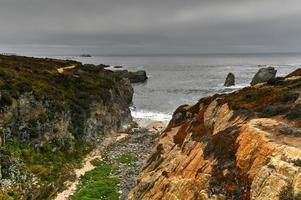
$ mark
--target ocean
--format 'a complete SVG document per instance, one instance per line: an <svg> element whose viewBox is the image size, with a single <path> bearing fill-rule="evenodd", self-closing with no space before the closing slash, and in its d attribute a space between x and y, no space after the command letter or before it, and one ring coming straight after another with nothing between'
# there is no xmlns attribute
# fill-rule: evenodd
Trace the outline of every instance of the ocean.
<svg viewBox="0 0 301 200"><path fill-rule="evenodd" d="M149 78L145 83L134 84L134 96L132 109L132 115L137 118L146 118L161 121L166 121L170 119L173 112L179 105L186 104L193 104L203 97L217 93L232 92L238 89L248 86L252 78L261 66L258 65L269 65L274 66L277 70L277 76L283 76L291 72L301 64L301 54L282 54L276 53L274 54L235 54L185 55L135 56L97 56L89 57L67 56L48 56L63 59L71 59L79 61L83 63L100 64L107 64L113 66L120 65L131 71L141 70L145 70ZM236 78L236 86L228 88L223 86L226 77L229 72L234 73Z"/></svg>

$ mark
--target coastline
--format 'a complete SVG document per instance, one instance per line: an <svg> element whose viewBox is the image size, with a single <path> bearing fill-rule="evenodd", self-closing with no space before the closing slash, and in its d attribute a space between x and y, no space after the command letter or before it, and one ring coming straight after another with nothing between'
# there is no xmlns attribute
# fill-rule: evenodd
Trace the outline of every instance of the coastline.
<svg viewBox="0 0 301 200"><path fill-rule="evenodd" d="M120 194L120 199L126 199L129 192L134 186L141 171L150 153L149 149L153 147L153 145L159 136L161 132L167 125L168 121L160 121L144 118L133 118L133 121L138 125L127 132L118 132L105 138L95 149L84 158L82 168L75 169L76 179L74 182L66 182L67 190L61 191L55 199L58 200L66 200L70 198L74 199L81 198L80 193L83 190L89 188L89 186L84 186L81 182L81 178L88 174L98 170L98 166L93 164L97 159L107 165L111 165L117 168L117 172L112 173L109 177L112 178L116 178L120 181L114 191ZM122 158L123 157L132 159L131 163L115 162Z"/></svg>
<svg viewBox="0 0 301 200"><path fill-rule="evenodd" d="M147 129L147 130L151 132L156 132L154 131L160 132L168 125L168 121L160 121L151 119L143 118L133 118L133 122L134 120L138 125L138 127Z"/></svg>

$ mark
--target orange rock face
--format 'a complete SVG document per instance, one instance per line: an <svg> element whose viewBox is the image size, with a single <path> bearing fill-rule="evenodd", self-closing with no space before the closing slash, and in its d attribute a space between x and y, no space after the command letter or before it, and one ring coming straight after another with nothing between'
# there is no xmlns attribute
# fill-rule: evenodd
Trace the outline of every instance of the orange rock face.
<svg viewBox="0 0 301 200"><path fill-rule="evenodd" d="M167 200L179 199L183 200L194 199L238 199L242 200L253 199L259 200L296 199L301 199L301 132L300 119L295 112L297 108L296 103L300 93L301 79L293 79L244 89L231 94L219 95L202 99L196 104L192 106L181 106L175 112L171 121L168 126L162 133L156 145L152 150L152 154L146 163L135 188L130 193L128 198L134 200L138 199Z"/></svg>

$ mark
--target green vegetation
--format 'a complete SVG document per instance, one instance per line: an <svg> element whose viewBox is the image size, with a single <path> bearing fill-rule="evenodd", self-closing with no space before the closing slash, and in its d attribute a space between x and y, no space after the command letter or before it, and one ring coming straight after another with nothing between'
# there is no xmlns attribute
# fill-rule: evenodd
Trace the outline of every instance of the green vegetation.
<svg viewBox="0 0 301 200"><path fill-rule="evenodd" d="M33 91L36 97L42 99L46 97L53 100L62 105L62 107L68 106L69 107L79 107L86 108L89 102L93 99L98 98L105 101L109 99L110 95L109 90L115 88L115 77L113 73L106 72L100 68L91 66L87 68L80 63L72 61L68 61L47 59L30 58L26 57L6 56L0 55L0 90L5 92L16 98L21 94L25 92ZM66 70L62 73L58 73L57 69L63 67L69 66L75 64L75 68Z"/></svg>
<svg viewBox="0 0 301 200"><path fill-rule="evenodd" d="M126 154L124 154L120 156L117 161L121 163L130 165L134 162L137 161L137 157L136 157L132 155Z"/></svg>
<svg viewBox="0 0 301 200"><path fill-rule="evenodd" d="M81 185L79 190L71 197L71 200L96 200L100 199L111 200L118 200L120 195L116 192L116 188L119 182L120 181L116 178L112 177L109 176L117 169L112 166L113 165L106 164L98 160L95 160L91 163L97 167L95 169L91 171L86 173L85 175L81 177L80 182Z"/></svg>
<svg viewBox="0 0 301 200"><path fill-rule="evenodd" d="M63 188L63 183L67 180L71 179L73 174L69 173L80 163L82 159L87 153L91 151L92 147L79 142L75 144L76 150L71 152L65 151L53 151L51 145L44 145L38 152L35 148L28 144L26 144L16 140L10 140L5 145L0 148L2 158L8 157L12 157L20 161L24 164L23 168L18 170L33 174L40 179L39 184L42 188L33 188L36 194L39 194L38 199L48 199L53 193L54 190L59 190ZM18 194L12 193L12 198L17 199L21 199ZM8 174L3 173L2 175L5 179ZM4 165L2 171L5 172L5 167L10 167ZM31 195L24 198L31 198Z"/></svg>
<svg viewBox="0 0 301 200"><path fill-rule="evenodd" d="M10 174L15 169L19 172L25 173L29 176L37 178L36 185L31 184L30 180L25 180L24 184L17 180L11 191L3 192L0 188L0 200L5 194L15 199L48 199L53 197L57 191L61 190L65 181L73 178L72 171L80 164L83 157L90 151L92 147L83 141L85 122L90 113L89 107L93 101L101 101L105 104L109 102L112 98L112 91L118 91L116 81L119 78L112 72L103 70L103 66L85 65L75 61L66 60L46 59L15 56L8 56L0 55L0 111L9 112L7 116L11 116L5 123L4 129L9 131L9 137L4 136L2 132L0 134L1 139L5 137L5 144L1 146L0 163L3 171L2 178L10 180L17 176ZM32 102L35 109L32 113L25 116L16 116L8 109L10 105L14 105L17 99L23 94L29 92L38 100ZM59 137L55 137L60 128L54 127L47 128L58 121L62 113L66 113L70 114L71 122L68 126L68 130L74 136L74 140L70 138L66 139ZM98 181L97 184L105 184L108 188L115 184L116 180L108 178L103 182ZM58 68L74 66L74 67L59 72ZM101 165L100 170L109 170ZM17 165L13 168L10 167L12 163ZM34 103L37 102L38 106Z"/></svg>

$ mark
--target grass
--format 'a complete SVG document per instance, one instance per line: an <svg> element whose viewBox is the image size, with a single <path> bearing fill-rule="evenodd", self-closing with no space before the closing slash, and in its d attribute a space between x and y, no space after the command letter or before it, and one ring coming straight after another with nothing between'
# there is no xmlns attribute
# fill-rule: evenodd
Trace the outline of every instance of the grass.
<svg viewBox="0 0 301 200"><path fill-rule="evenodd" d="M126 164L130 165L134 163L136 160L137 162L137 157L134 156L129 154L124 154L122 155L116 160L120 163Z"/></svg>
<svg viewBox="0 0 301 200"><path fill-rule="evenodd" d="M56 189L60 190L63 186L64 182L71 179L73 174L69 172L72 172L74 168L76 168L78 164L87 153L91 151L92 147L86 145L76 144L76 150L72 152L68 152L60 151L53 152L51 145L45 145L39 152L32 146L27 143L23 143L15 139L8 142L0 148L2 156L12 157L18 160L23 163L23 168L19 170L33 174L39 179L40 188L33 188L36 194L39 194L39 199L48 199L50 194L55 194L52 192ZM9 166L9 161L7 166L3 162L2 171ZM9 176L9 174L2 174L4 177ZM29 199L32 197L28 196L27 198ZM47 186L51 185L51 187Z"/></svg>
<svg viewBox="0 0 301 200"><path fill-rule="evenodd" d="M118 200L120 195L116 192L116 188L119 182L120 181L116 178L112 177L109 176L117 170L112 165L106 164L101 161L97 160L93 160L91 163L97 167L80 178L80 188L71 198L71 200L97 200L101 199L110 200Z"/></svg>
<svg viewBox="0 0 301 200"><path fill-rule="evenodd" d="M17 56L8 56L0 55L0 112L6 111L9 106L14 105L17 99L23 94L29 92L34 96L36 100L43 104L46 111L37 116L33 115L24 120L28 128L27 132L29 136L24 142L11 138L6 138L6 144L0 148L0 160L2 169L6 168L8 172L10 162L6 162L5 158L17 159L22 165L21 171L25 171L32 175L36 176L39 187L28 195L39 195L37 199L48 199L63 187L63 182L71 178L71 173L74 168L76 168L84 156L91 148L88 144L84 143L82 139L84 132L84 123L90 112L89 107L93 101L100 101L105 104L111 100L112 91L119 91L116 82L118 79L114 73L92 65L88 67L78 62L74 61L36 58ZM71 116L71 123L68 128L76 140L65 140L49 141L42 147L35 145L40 143L45 133L43 129L39 128L40 124L48 124L52 122L62 113L67 111ZM12 118L5 122L5 128L10 128L12 137L20 137L20 132L14 121L18 121L20 116L12 116ZM74 69L65 70L63 73L58 73L57 68L66 67L71 65L75 65ZM15 188L15 192L22 196L21 190L25 190L28 187L24 184L20 188ZM115 184L116 180L110 179L104 183L110 185ZM9 172L3 178L11 178ZM30 196L26 197L28 199L34 199ZM50 134L56 134L55 130ZM14 199L19 199L19 196Z"/></svg>

